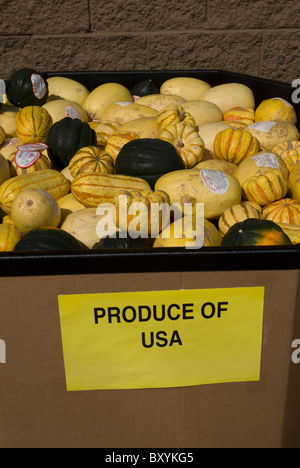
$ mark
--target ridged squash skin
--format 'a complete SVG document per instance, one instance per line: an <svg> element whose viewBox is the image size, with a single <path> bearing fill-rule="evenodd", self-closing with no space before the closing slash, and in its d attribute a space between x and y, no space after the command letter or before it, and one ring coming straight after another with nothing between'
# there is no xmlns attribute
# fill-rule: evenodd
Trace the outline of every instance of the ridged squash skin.
<svg viewBox="0 0 300 468"><path fill-rule="evenodd" d="M29 144L34 143L45 142L49 130L53 123L52 117L51 116L46 109L40 106L26 106L17 113L16 120L16 132L18 137L23 144Z"/></svg>
<svg viewBox="0 0 300 468"><path fill-rule="evenodd" d="M243 160L238 166L234 174L239 181L242 186L246 180L252 177L257 176L276 169L281 171L285 179L288 179L289 173L288 169L283 159L274 153L260 153Z"/></svg>
<svg viewBox="0 0 300 468"><path fill-rule="evenodd" d="M60 172L50 169L49 170L39 171L30 174L26 174L10 178L0 185L0 207L5 213L10 214L12 202L18 193L25 189L33 188L46 190L56 200L57 200L69 193L71 182L63 176Z"/></svg>
<svg viewBox="0 0 300 468"><path fill-rule="evenodd" d="M89 94L89 90L83 85L77 81L66 77L55 76L47 78L48 88L48 101L63 99L75 102L82 105L85 100Z"/></svg>
<svg viewBox="0 0 300 468"><path fill-rule="evenodd" d="M256 154L260 151L260 144L256 137L255 137L245 130L236 130L231 128L220 132L216 135L214 142L214 153L218 158L223 159L232 163L236 164L240 164L243 160L248 158Z"/></svg>
<svg viewBox="0 0 300 468"><path fill-rule="evenodd" d="M99 147L97 146L87 146L89 147L84 147L77 151L69 163L69 167L70 173L73 178L82 173L92 172L107 173L114 174L114 162L111 156Z"/></svg>
<svg viewBox="0 0 300 468"><path fill-rule="evenodd" d="M90 174L80 174L72 180L71 191L77 201L87 207L97 207L102 203L112 203L116 193L121 190L134 190L138 191L151 190L149 184L144 180L139 178L126 176L122 175L112 174L88 173Z"/></svg>
<svg viewBox="0 0 300 468"><path fill-rule="evenodd" d="M89 116L90 120L95 120L100 121L100 120L105 109L110 105L119 102L133 102L132 96L130 92L127 88L122 85L118 83L106 83L99 86L89 93L82 106Z"/></svg>
<svg viewBox="0 0 300 468"><path fill-rule="evenodd" d="M293 245L300 244L300 225L298 224L290 224L277 222L278 226L281 227L281 228L289 238L291 241Z"/></svg>
<svg viewBox="0 0 300 468"><path fill-rule="evenodd" d="M155 190L162 190L168 193L171 203L178 203L181 205L185 203L204 203L204 215L206 219L211 220L217 219L224 211L233 205L241 202L241 188L238 180L234 177L223 172L209 169L197 170L191 168L186 170L176 171L166 174L159 178L155 185Z"/></svg>
<svg viewBox="0 0 300 468"><path fill-rule="evenodd" d="M298 224L300 229L300 202L289 198L285 198L276 201L268 205L263 208L263 217L277 223L294 224Z"/></svg>
<svg viewBox="0 0 300 468"><path fill-rule="evenodd" d="M157 127L160 133L164 128L170 125L175 125L182 122L192 126L196 127L195 120L190 113L186 111L182 106L172 104L166 107L160 112L158 113L157 118Z"/></svg>
<svg viewBox="0 0 300 468"><path fill-rule="evenodd" d="M0 251L2 252L13 251L15 247L16 244L21 240L22 236L22 235L18 229L11 223L4 223L0 225Z"/></svg>
<svg viewBox="0 0 300 468"><path fill-rule="evenodd" d="M254 176L247 180L243 183L242 188L243 193L248 200L257 203L262 206L266 206L267 205L283 198L287 194L288 188L288 182L280 170L272 170L258 176Z"/></svg>
<svg viewBox="0 0 300 468"><path fill-rule="evenodd" d="M219 218L218 223L219 231L222 237L226 234L226 233L232 226L238 222L244 221L246 219L251 218L262 219L263 217L261 211L260 206L253 203L243 201L239 204L234 205L226 210Z"/></svg>
<svg viewBox="0 0 300 468"><path fill-rule="evenodd" d="M285 142L281 144L280 144L273 148L272 152L278 155L283 159L286 164L289 171L291 171L292 168L295 164L300 163L300 141L295 140L293 141L289 140Z"/></svg>

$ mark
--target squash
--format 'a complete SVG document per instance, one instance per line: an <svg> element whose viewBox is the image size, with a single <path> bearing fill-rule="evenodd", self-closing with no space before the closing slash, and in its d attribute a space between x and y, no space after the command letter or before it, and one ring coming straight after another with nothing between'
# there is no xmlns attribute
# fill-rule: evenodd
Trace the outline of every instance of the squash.
<svg viewBox="0 0 300 468"><path fill-rule="evenodd" d="M184 77L181 76L177 77L171 78L163 82L160 88L160 94L169 94L178 95L182 97L188 101L195 100L199 100L205 91L207 91L211 86L206 82L200 79L192 77Z"/></svg>
<svg viewBox="0 0 300 468"><path fill-rule="evenodd" d="M272 152L278 155L283 159L286 164L289 171L291 170L294 165L295 164L300 162L300 141L296 140L289 140L287 141L282 143L276 146L272 149Z"/></svg>
<svg viewBox="0 0 300 468"><path fill-rule="evenodd" d="M241 222L234 224L228 231L222 239L221 245L226 247L247 246L291 245L292 245L292 242L282 229L275 223L270 220L249 218Z"/></svg>
<svg viewBox="0 0 300 468"><path fill-rule="evenodd" d="M245 201L247 202L242 202L238 204L234 205L226 210L220 217L218 221L218 225L220 234L221 234L222 238L230 228L232 226L238 222L244 221L245 219L252 218L260 219L263 217L262 215L260 206L254 203Z"/></svg>
<svg viewBox="0 0 300 468"><path fill-rule="evenodd" d="M1 154L0 155L0 184L4 183L3 182L11 177L10 167L9 163L5 157Z"/></svg>
<svg viewBox="0 0 300 468"><path fill-rule="evenodd" d="M190 113L193 118L194 118L196 126L199 126L215 122L221 122L223 118L223 115L221 111L218 106L213 103L202 100L190 100L192 101L187 101L181 104L181 106L185 111Z"/></svg>
<svg viewBox="0 0 300 468"><path fill-rule="evenodd" d="M233 176L220 171L208 169L197 170L192 169L169 172L158 179L155 185L155 190L162 190L168 193L171 204L178 204L181 206L185 203L195 204L196 203L204 203L204 217L209 220L217 219L225 210L233 205L241 202L241 188L237 179Z"/></svg>
<svg viewBox="0 0 300 468"><path fill-rule="evenodd" d="M81 242L73 236L65 231L59 228L45 227L34 229L25 234L19 242L15 246L14 251L54 251L77 250L87 250L88 248Z"/></svg>
<svg viewBox="0 0 300 468"><path fill-rule="evenodd" d="M83 108L87 113L90 120L94 120L98 121L102 118L102 114L109 105L119 102L133 102L132 96L129 90L124 86L118 83L105 83L97 87L88 95L83 103Z"/></svg>
<svg viewBox="0 0 300 468"><path fill-rule="evenodd" d="M299 244L300 244L300 225L298 224L289 224L277 222L278 226L281 227L281 228L289 238L294 245Z"/></svg>
<svg viewBox="0 0 300 468"><path fill-rule="evenodd" d="M209 169L218 170L227 174L233 175L234 176L236 171L238 167L237 165L224 160L218 159L207 159L209 160L204 160L194 166L193 169L198 170L205 169Z"/></svg>
<svg viewBox="0 0 300 468"><path fill-rule="evenodd" d="M68 194L61 198L57 200L59 207L60 205L61 213L61 224L65 220L67 216L73 212L84 209L86 207L76 200L72 193L68 193Z"/></svg>
<svg viewBox="0 0 300 468"><path fill-rule="evenodd" d="M285 179L288 179L289 173L286 165L282 158L274 153L260 153L258 154L243 160L238 166L234 174L239 181L242 186L245 181L251 177L260 175L272 170L276 169L281 171Z"/></svg>
<svg viewBox="0 0 300 468"><path fill-rule="evenodd" d="M117 192L123 189L128 190L135 190L137 191L150 190L150 186L144 179L122 175L111 174L91 173L83 173L74 178L71 184L71 191L75 198L86 207L97 207L103 203L112 203L114 197Z"/></svg>
<svg viewBox="0 0 300 468"><path fill-rule="evenodd" d="M51 168L51 162L48 157L43 151L46 147L46 145L38 143L39 144L25 145L20 145L17 150L12 153L7 160L11 164L10 169L12 177L24 174L32 173L37 171L46 170Z"/></svg>
<svg viewBox="0 0 300 468"><path fill-rule="evenodd" d="M171 105L169 104L182 105L186 100L182 97L177 95L163 94L152 94L150 95L144 96L140 98L137 102L141 105L147 106L157 111L158 112L162 111L165 107Z"/></svg>
<svg viewBox="0 0 300 468"><path fill-rule="evenodd" d="M276 97L274 98L266 99L261 102L257 107L255 111L255 122L268 121L287 121L293 124L297 125L297 116L296 111L292 104L285 100L281 98Z"/></svg>
<svg viewBox="0 0 300 468"><path fill-rule="evenodd" d="M100 120L101 122L106 121L112 121L122 125L128 122L137 118L148 117L156 117L158 113L156 110L148 106L143 105L138 102L120 102L109 105L102 113Z"/></svg>
<svg viewBox="0 0 300 468"><path fill-rule="evenodd" d="M12 203L10 216L16 227L23 233L29 232L33 229L44 226L53 227L58 227L61 219L61 211L59 206L55 199L50 194L43 190L39 189L25 189L17 194Z"/></svg>
<svg viewBox="0 0 300 468"><path fill-rule="evenodd" d="M173 104L168 106L167 106L161 111L159 113L157 117L157 126L159 133L166 127L170 125L174 125L178 123L183 122L191 126L196 127L195 120L189 112L185 111L183 107L178 105Z"/></svg>
<svg viewBox="0 0 300 468"><path fill-rule="evenodd" d="M117 130L115 133L108 138L105 147L105 152L110 155L114 162L115 162L118 155L120 151L126 143L140 138L139 137L136 132L128 131L129 132Z"/></svg>
<svg viewBox="0 0 300 468"><path fill-rule="evenodd" d="M95 131L85 122L82 122L78 119L72 119L67 117L55 123L50 129L47 136L46 143L49 147L48 152L49 157L52 163L59 168L65 168L78 150L87 146L95 146L97 143L97 139Z"/></svg>
<svg viewBox="0 0 300 468"><path fill-rule="evenodd" d="M281 122L271 121L263 121L261 122L257 122L247 127L247 131L248 131L259 140L261 147L265 149L265 151L271 151L276 146L289 140L300 140L300 133L297 127L293 124L289 122L285 121Z"/></svg>
<svg viewBox="0 0 300 468"><path fill-rule="evenodd" d="M119 231L114 234L101 238L92 248L96 250L101 249L111 249L115 250L122 249L144 249L149 247L148 240L141 238L142 237L132 238L130 237L127 232L121 232Z"/></svg>
<svg viewBox="0 0 300 468"><path fill-rule="evenodd" d="M273 202L282 198L287 194L288 188L288 182L280 170L275 169L264 173L260 175L254 176L244 182L242 186L242 190L247 200L255 202L261 205L261 206L265 206Z"/></svg>
<svg viewBox="0 0 300 468"><path fill-rule="evenodd" d="M252 91L248 86L238 83L227 83L214 86L209 89L201 96L201 100L208 101L213 103L218 106L221 111L223 115L230 109L234 107L250 108L253 109L255 108L255 100L254 95Z"/></svg>
<svg viewBox="0 0 300 468"><path fill-rule="evenodd" d="M225 112L223 119L226 122L233 123L231 122L246 124L244 125L248 126L254 123L255 119L255 112L253 108L234 107Z"/></svg>
<svg viewBox="0 0 300 468"><path fill-rule="evenodd" d="M16 120L16 132L18 137L23 144L28 144L41 142L45 142L49 130L53 123L52 117L50 115L47 110L42 107L38 106L26 106L17 113Z"/></svg>
<svg viewBox="0 0 300 468"><path fill-rule="evenodd" d="M143 178L145 180L149 183L150 187L153 188L155 183L162 175L171 171L175 171L180 169L184 169L184 165L183 161L172 144L161 139L149 139L139 139L126 143L120 151L116 159L115 166L115 170L116 174L120 174Z"/></svg>
<svg viewBox="0 0 300 468"><path fill-rule="evenodd" d="M155 240L153 244L153 248L162 248L181 247L193 249L204 247L217 247L221 245L221 237L215 225L206 219L201 222L193 220L185 221L183 217L175 221L165 228Z"/></svg>
<svg viewBox="0 0 300 468"><path fill-rule="evenodd" d="M288 191L290 195L290 198L292 198L300 202L300 163L296 163L292 168L289 174L288 183Z"/></svg>
<svg viewBox="0 0 300 468"><path fill-rule="evenodd" d="M142 118L135 119L130 121L125 124L120 126L119 129L122 132L133 132L137 134L141 138L158 138L157 118L155 117L140 117Z"/></svg>
<svg viewBox="0 0 300 468"><path fill-rule="evenodd" d="M195 127L188 124L182 121L176 124L166 126L159 134L159 139L166 141L172 144L180 156L183 161L185 167L189 169L193 167L197 163L201 162L204 155L204 141L199 135Z"/></svg>
<svg viewBox="0 0 300 468"><path fill-rule="evenodd" d="M88 122L88 115L81 105L76 102L69 100L62 99L58 100L50 101L43 105L43 107L51 116L54 124L59 121L66 117L70 117L72 119L78 119L84 122Z"/></svg>
<svg viewBox="0 0 300 468"><path fill-rule="evenodd" d="M6 138L8 139L11 138L15 138L17 137L16 126L16 118L18 111L19 113L19 108L12 108L11 110L7 109L12 106L3 106L0 115L0 126L4 129Z"/></svg>
<svg viewBox="0 0 300 468"><path fill-rule="evenodd" d="M17 243L21 240L22 236L21 232L15 227L13 223L10 223L6 222L0 225L0 251L2 252L13 251Z"/></svg>
<svg viewBox="0 0 300 468"><path fill-rule="evenodd" d="M277 223L294 224L300 224L300 202L289 198L285 198L276 201L268 205L263 208L263 218L273 221Z"/></svg>
<svg viewBox="0 0 300 468"><path fill-rule="evenodd" d="M214 151L214 143L216 135L221 131L227 129L231 129L230 125L229 125L222 121L223 122L217 121L219 122L212 122L204 124L198 126L198 132L204 142L205 148L213 153Z"/></svg>
<svg viewBox="0 0 300 468"><path fill-rule="evenodd" d="M0 126L0 144L1 146L4 141L6 136L6 134L4 128Z"/></svg>
<svg viewBox="0 0 300 468"><path fill-rule="evenodd" d="M99 222L105 215L99 214L97 212L97 207L92 207L90 208L86 208L79 210L73 211L75 212L69 214L64 220L60 227L80 241L84 243L88 248L92 248L94 244L98 242L99 238L97 226ZM115 230L117 229L115 226Z"/></svg>
<svg viewBox="0 0 300 468"><path fill-rule="evenodd" d="M5 213L10 214L12 202L19 192L25 189L32 188L42 189L48 192L56 200L64 196L69 193L71 182L59 172L55 170L49 169L48 170L38 171L31 174L26 174L10 178L2 183L0 186L0 207Z"/></svg>
<svg viewBox="0 0 300 468"><path fill-rule="evenodd" d="M137 82L135 85L134 84L130 91L133 97L136 98L135 100L140 97L146 96L148 95L155 94L159 93L159 90L155 83L150 79L145 80Z"/></svg>
<svg viewBox="0 0 300 468"><path fill-rule="evenodd" d="M116 132L120 128L120 124L116 122L108 121L104 121L100 123L98 121L97 124L94 130L95 130L97 138L97 145L103 147L103 149L106 145L108 138Z"/></svg>
<svg viewBox="0 0 300 468"><path fill-rule="evenodd" d="M164 229L169 222L169 206L170 202L169 197L164 191L128 191L124 190L116 193L113 200L113 204L115 208L116 226L122 231L127 231L131 237L136 237L138 232L139 237L147 238L155 237Z"/></svg>
<svg viewBox="0 0 300 468"><path fill-rule="evenodd" d="M10 103L17 107L22 108L28 106L43 105L46 101L48 97L48 84L43 75L35 70L30 68L23 68L13 72L6 82L6 94Z"/></svg>
<svg viewBox="0 0 300 468"><path fill-rule="evenodd" d="M256 154L260 151L260 146L259 142L256 137L254 137L246 130L236 130L232 129L223 130L216 135L214 143L214 153L217 158L223 159L232 163L237 164L241 163L242 160L250 157Z"/></svg>
<svg viewBox="0 0 300 468"><path fill-rule="evenodd" d="M111 174L114 173L114 162L111 156L103 150L97 146L88 146L84 147L77 151L69 163L69 167L70 173L73 178L82 173L92 172L107 173Z"/></svg>
<svg viewBox="0 0 300 468"><path fill-rule="evenodd" d="M82 106L83 103L89 94L89 90L83 85L76 80L70 78L58 76L55 76L47 78L48 88L48 101L59 100L67 100L75 102Z"/></svg>

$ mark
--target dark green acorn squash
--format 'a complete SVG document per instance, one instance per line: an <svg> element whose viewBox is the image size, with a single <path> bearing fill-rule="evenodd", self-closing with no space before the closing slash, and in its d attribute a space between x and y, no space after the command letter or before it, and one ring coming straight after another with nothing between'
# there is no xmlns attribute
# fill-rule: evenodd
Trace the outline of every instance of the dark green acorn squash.
<svg viewBox="0 0 300 468"><path fill-rule="evenodd" d="M227 246L231 247L240 246L254 246L285 245L293 245L290 239L278 225L272 221L261 219L250 218L234 224L226 233L222 240L222 246Z"/></svg>
<svg viewBox="0 0 300 468"><path fill-rule="evenodd" d="M159 90L156 85L155 85L151 79L149 79L139 82L132 87L131 91L131 95L141 97L153 94L158 94Z"/></svg>
<svg viewBox="0 0 300 468"><path fill-rule="evenodd" d="M172 144L166 141L159 139L142 138L131 141L125 144L121 149L116 159L115 166L115 173L118 174L127 175L142 178L148 182L152 189L153 189L156 182L161 176L169 172L185 169L183 161Z"/></svg>
<svg viewBox="0 0 300 468"><path fill-rule="evenodd" d="M42 74L31 68L22 68L13 73L6 82L6 95L10 103L17 107L22 108L29 106L42 106L46 101L48 97L48 85L47 81Z"/></svg>
<svg viewBox="0 0 300 468"><path fill-rule="evenodd" d="M120 236L120 232L117 232L115 236L108 236L101 239L93 246L93 249L130 249L128 248L137 249L144 249L149 247L149 239L140 238L133 238L128 235L127 234L125 238Z"/></svg>
<svg viewBox="0 0 300 468"><path fill-rule="evenodd" d="M57 228L44 227L42 228L38 228L28 232L24 236L15 246L14 251L53 251L76 250L86 250L89 248L83 244L83 243L67 232L61 229Z"/></svg>
<svg viewBox="0 0 300 468"><path fill-rule="evenodd" d="M95 132L87 122L82 122L78 119L73 119L69 117L65 117L51 126L47 136L46 143L48 146L48 155L54 166L62 169L66 167L77 151L82 148L88 146L95 146L97 143L97 137Z"/></svg>

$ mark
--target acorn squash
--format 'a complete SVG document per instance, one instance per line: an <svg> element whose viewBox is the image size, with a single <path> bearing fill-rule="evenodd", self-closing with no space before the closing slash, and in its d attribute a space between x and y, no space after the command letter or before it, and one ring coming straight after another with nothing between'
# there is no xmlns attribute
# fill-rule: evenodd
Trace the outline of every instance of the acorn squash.
<svg viewBox="0 0 300 468"><path fill-rule="evenodd" d="M59 228L44 227L40 228L34 229L24 235L24 236L15 246L14 251L53 251L76 250L86 250L89 248L83 244L83 243L67 232Z"/></svg>
<svg viewBox="0 0 300 468"><path fill-rule="evenodd" d="M285 233L277 224L272 221L263 219L249 218L241 222L234 224L227 232L222 239L221 245L232 247L238 246L283 245L292 245L290 238Z"/></svg>
<svg viewBox="0 0 300 468"><path fill-rule="evenodd" d="M172 144L166 141L158 139L151 139L145 138L143 139L136 139L125 144L120 151L115 162L115 170L116 174L122 174L142 178L148 182L151 188L153 188L157 180L163 175L172 171L185 169L183 161Z"/></svg>
<svg viewBox="0 0 300 468"><path fill-rule="evenodd" d="M139 82L134 85L131 89L131 94L135 97L140 97L149 95L153 94L157 94L159 93L159 89L151 79L147 79Z"/></svg>
<svg viewBox="0 0 300 468"><path fill-rule="evenodd" d="M140 237L136 238L131 238L127 232L117 232L112 236L108 236L103 238L93 246L93 249L144 249L149 247L149 239L144 239Z"/></svg>
<svg viewBox="0 0 300 468"><path fill-rule="evenodd" d="M22 108L26 106L34 106L32 105L42 106L46 101L48 97L48 83L42 74L31 68L23 68L14 72L6 82L6 95L10 103L17 107Z"/></svg>
<svg viewBox="0 0 300 468"><path fill-rule="evenodd" d="M79 149L88 146L97 146L97 138L96 133L87 122L82 122L78 119L73 119L69 117L66 117L52 125L47 135L46 143L49 147L48 151L48 155L52 163L59 168L63 169L67 166L72 158Z"/></svg>

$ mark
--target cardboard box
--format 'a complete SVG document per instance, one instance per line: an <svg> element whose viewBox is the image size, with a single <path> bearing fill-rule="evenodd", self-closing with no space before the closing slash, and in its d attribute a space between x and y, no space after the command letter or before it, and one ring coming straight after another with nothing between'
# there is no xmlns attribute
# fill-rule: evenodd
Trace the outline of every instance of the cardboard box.
<svg viewBox="0 0 300 468"><path fill-rule="evenodd" d="M0 280L1 302L0 331L0 448L7 448L160 448L300 448L300 365L293 361L293 341L300 339L300 320L299 315L300 293L299 246L236 249L206 248L196 251L177 249L150 251L99 251L9 254L0 254L1 274ZM62 338L58 302L58 296L69 294L114 293L120 292L233 288L241 287L265 287L260 380L251 382L221 383L183 387L67 392ZM252 83L255 88L273 96L287 97L289 85L279 83L270 91L274 83L264 80L210 71L216 81L239 79ZM100 80L110 81L115 74L71 74L93 85ZM119 74L125 84L149 75L145 72ZM151 76L162 80L177 73L151 72ZM185 74L203 76L202 72Z"/></svg>

